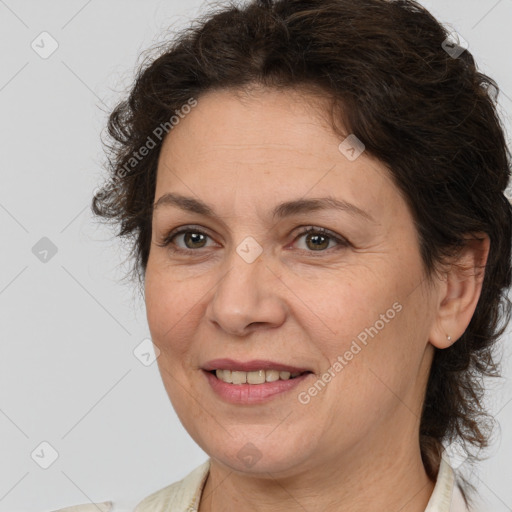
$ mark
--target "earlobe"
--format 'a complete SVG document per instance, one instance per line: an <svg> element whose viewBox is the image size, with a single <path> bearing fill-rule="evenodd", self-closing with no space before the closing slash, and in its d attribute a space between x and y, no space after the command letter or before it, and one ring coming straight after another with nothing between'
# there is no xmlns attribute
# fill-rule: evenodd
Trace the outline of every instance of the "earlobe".
<svg viewBox="0 0 512 512"><path fill-rule="evenodd" d="M448 348L460 338L469 324L476 308L481 293L487 260L490 248L490 240L487 234L479 233L472 237L466 239L466 243L445 271L443 280L438 287L437 315L432 328L429 339L430 343L436 347L442 349Z"/></svg>

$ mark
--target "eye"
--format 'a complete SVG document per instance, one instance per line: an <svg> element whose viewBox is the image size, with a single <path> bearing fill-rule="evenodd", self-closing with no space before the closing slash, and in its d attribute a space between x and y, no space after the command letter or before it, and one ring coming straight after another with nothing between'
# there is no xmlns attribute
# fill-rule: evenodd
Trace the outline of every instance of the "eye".
<svg viewBox="0 0 512 512"><path fill-rule="evenodd" d="M157 244L159 247L168 247L173 252L187 253L194 250L203 248L207 238L210 238L208 234L201 230L192 226L185 226L185 227L174 230L164 236L162 242ZM183 240L185 244L185 249L176 246L173 240L183 235Z"/></svg>
<svg viewBox="0 0 512 512"><path fill-rule="evenodd" d="M170 251L178 253L191 253L198 249L202 249L208 246L206 244L208 238L212 238L207 233L200 229L193 226L186 226L172 231L165 235L162 241L156 245L163 247L168 247ZM300 232L296 237L295 240L305 236L306 249L300 249L309 252L317 252L325 253L328 248L330 242L334 242L338 249L348 247L350 244L346 239L324 228L312 227L308 227ZM185 248L177 246L173 240L177 239L183 236L182 240L185 245Z"/></svg>
<svg viewBox="0 0 512 512"><path fill-rule="evenodd" d="M347 247L350 245L347 240L324 228L310 227L302 231L297 235L296 240L306 235L305 242L307 248L314 248L310 252L326 252L324 249L328 248L330 241L334 241L338 247L336 249Z"/></svg>

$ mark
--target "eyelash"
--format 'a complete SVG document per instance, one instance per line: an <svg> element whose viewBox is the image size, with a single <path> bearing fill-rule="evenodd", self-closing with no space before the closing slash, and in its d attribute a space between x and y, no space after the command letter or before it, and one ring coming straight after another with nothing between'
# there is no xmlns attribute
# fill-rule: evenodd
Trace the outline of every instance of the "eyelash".
<svg viewBox="0 0 512 512"><path fill-rule="evenodd" d="M193 226L185 226L185 227L172 231L165 235L162 242L157 244L160 247L168 247L169 250L174 253L188 254L199 251L201 249L183 249L178 247L173 244L172 239L184 233L191 233L200 234L205 236L211 238L207 233L200 229ZM311 226L298 233L294 241L303 236L312 233L319 234L337 242L338 246L330 249L338 250L347 247L351 244L347 240L334 234L334 233L326 229ZM329 251L329 249L314 251L303 249L300 250L311 253L314 256L320 256Z"/></svg>

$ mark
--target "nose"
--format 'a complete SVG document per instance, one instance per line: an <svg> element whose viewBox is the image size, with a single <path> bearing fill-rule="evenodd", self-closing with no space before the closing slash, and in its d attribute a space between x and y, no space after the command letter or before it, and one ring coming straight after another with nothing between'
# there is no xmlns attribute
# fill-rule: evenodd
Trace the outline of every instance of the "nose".
<svg viewBox="0 0 512 512"><path fill-rule="evenodd" d="M226 269L217 282L206 310L207 319L229 334L237 336L244 336L256 329L274 328L279 326L285 321L287 309L284 298L278 290L286 290L286 288L274 271L267 264L263 252L252 262L248 262L233 250Z"/></svg>

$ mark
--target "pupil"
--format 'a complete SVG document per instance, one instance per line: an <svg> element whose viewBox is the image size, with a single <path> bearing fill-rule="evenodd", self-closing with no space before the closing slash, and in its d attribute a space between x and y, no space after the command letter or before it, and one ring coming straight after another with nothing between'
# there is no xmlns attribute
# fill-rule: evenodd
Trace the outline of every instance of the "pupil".
<svg viewBox="0 0 512 512"><path fill-rule="evenodd" d="M195 242L194 239L195 238L204 236L202 234L198 233L190 233L190 232L186 234L186 239L188 239L192 238L192 243L197 243L197 239Z"/></svg>
<svg viewBox="0 0 512 512"><path fill-rule="evenodd" d="M320 239L318 238L323 238L324 240L328 237L323 236L325 235L320 235L316 234L318 235L309 235L308 237L309 241L316 240ZM323 244L317 244L315 241L313 246L317 248L322 248L321 245ZM323 245L325 245L324 243Z"/></svg>

